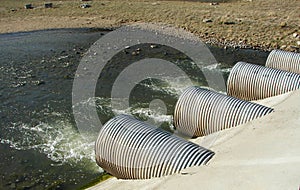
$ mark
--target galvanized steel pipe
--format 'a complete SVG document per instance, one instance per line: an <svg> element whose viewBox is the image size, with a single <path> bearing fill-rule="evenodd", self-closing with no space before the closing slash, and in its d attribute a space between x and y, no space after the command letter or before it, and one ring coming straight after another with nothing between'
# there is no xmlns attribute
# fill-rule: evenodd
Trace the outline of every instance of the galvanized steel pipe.
<svg viewBox="0 0 300 190"><path fill-rule="evenodd" d="M234 127L265 115L272 112L273 109L254 103L245 101L219 93L210 90L197 87L188 87L179 98L175 108L174 117L174 125L178 131L186 135L195 137L207 135L224 129Z"/></svg>
<svg viewBox="0 0 300 190"><path fill-rule="evenodd" d="M127 179L147 179L153 177L158 177L171 174L176 173L185 168L192 166L198 166L207 162L214 154L213 152L197 145L191 142L187 141L160 129L137 120L130 116L123 115L119 115L108 121L101 129L95 144L96 161L98 165L111 174L118 178Z"/></svg>
<svg viewBox="0 0 300 190"><path fill-rule="evenodd" d="M234 97L245 100L256 100L274 96L298 89L299 89L300 85L300 74L285 71L277 69L269 68L263 66L251 64L243 62L238 62L232 69L229 75L227 83L227 94Z"/></svg>
<svg viewBox="0 0 300 190"><path fill-rule="evenodd" d="M266 62L266 67L267 67L284 70L290 72L292 72L300 74L300 54L298 53L290 52L279 50L273 50L269 55Z"/></svg>

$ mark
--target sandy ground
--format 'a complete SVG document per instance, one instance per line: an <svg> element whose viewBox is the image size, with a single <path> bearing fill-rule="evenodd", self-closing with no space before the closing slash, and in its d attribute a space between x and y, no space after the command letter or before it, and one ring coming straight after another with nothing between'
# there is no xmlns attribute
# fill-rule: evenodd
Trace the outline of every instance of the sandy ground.
<svg viewBox="0 0 300 190"><path fill-rule="evenodd" d="M179 174L147 180L121 180L112 178L93 187L89 190L114 189L114 190L151 189L201 189L226 189L230 190L235 189L276 189L280 190L284 189L291 190L299 189L300 185L300 153L299 149L300 141L300 119L299 115L300 111L300 90L260 101L259 103L269 106L274 107L275 111L266 116L235 128L226 130L204 137L195 139L194 142L214 150L216 154L209 164L205 166L187 168Z"/></svg>
<svg viewBox="0 0 300 190"><path fill-rule="evenodd" d="M115 26L111 24L115 21L111 20L103 19L98 19L91 24L91 19L92 21L95 19L88 17L68 17L70 16L55 17L51 18L51 22L49 22L49 17L45 16L26 16L28 17L18 18L0 18L1 27L0 29L0 33L6 33L24 31L28 31L48 29L57 28L87 28L85 27L91 28L95 27L96 28L108 28L113 27Z"/></svg>
<svg viewBox="0 0 300 190"><path fill-rule="evenodd" d="M53 8L47 9L42 6L44 2L37 0L24 1L8 0L2 0L0 10L0 33L35 30L39 29L58 28L97 27L117 27L137 22L169 24L189 31L200 37L205 41L222 46L228 46L264 49L273 49L278 48L291 51L300 51L300 14L299 10L300 4L300 0L230 0L230 2L212 5L208 2L182 1L130 0L125 1L121 0L95 0L87 2L82 2L78 0L53 0ZM27 10L23 7L27 3L31 3L35 8ZM91 8L83 9L79 7L84 3L91 4Z"/></svg>

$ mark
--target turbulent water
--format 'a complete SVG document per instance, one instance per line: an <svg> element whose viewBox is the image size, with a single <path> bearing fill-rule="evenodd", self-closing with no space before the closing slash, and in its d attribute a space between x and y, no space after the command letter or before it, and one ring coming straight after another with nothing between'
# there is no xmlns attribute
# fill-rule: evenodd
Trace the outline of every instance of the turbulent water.
<svg viewBox="0 0 300 190"><path fill-rule="evenodd" d="M72 111L72 86L75 73L81 59L91 45L109 31L92 29L62 29L60 30L52 30L18 33L0 35L0 76L1 80L0 89L0 176L0 189L77 189L89 183L100 176L102 169L97 166L94 159L94 141L88 141L81 136L76 126ZM102 121L106 121L116 114L131 114L142 120L146 120L167 130L172 132L172 115L177 98L187 86L180 78L165 78L164 81L152 79L144 80L135 87L130 98L130 108L122 109L111 109L111 99L107 94L109 88L105 85L111 83L109 76L107 79L99 80L95 97L80 103L86 105L96 101L97 112ZM217 69L222 72L225 80L233 64L237 61L242 60L262 64L266 57L266 53L249 50L225 50L214 47L209 47L220 64L213 65L210 69ZM197 85L206 85L205 79L192 68L191 64L186 64L187 70L191 70L191 76ZM169 51L170 60L178 64L183 64L190 61L180 54ZM169 49L148 50L142 45L132 49L141 48L145 57L150 54L154 55L159 58L161 53ZM113 60L116 67L126 61L126 56L132 56L128 53L120 56ZM164 100L163 107L160 100Z"/></svg>

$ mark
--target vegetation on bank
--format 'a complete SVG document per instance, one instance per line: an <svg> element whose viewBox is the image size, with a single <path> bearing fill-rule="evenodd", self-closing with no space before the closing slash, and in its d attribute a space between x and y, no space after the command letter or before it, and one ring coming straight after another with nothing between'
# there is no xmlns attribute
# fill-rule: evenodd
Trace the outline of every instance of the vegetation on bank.
<svg viewBox="0 0 300 190"><path fill-rule="evenodd" d="M112 177L111 175L105 172L100 175L99 176L99 177L93 180L89 183L81 187L80 189L86 189L90 187L95 186L95 185L100 183L101 182L106 180Z"/></svg>
<svg viewBox="0 0 300 190"><path fill-rule="evenodd" d="M38 28L42 29L47 28L70 27L114 27L129 23L142 22L163 23L187 29L205 40L213 43L238 45L255 47L267 49L279 48L294 51L299 51L300 43L300 26L299 13L300 1L296 0L287 0L283 1L273 0L230 0L226 2L219 0L220 4L212 5L212 3L197 1L172 1L136 0L112 0L108 1L98 0L89 1L71 0L59 0L51 1L54 7L47 9L43 7L45 1L37 0L15 1L17 0L2 0L0 11L0 22L2 26L2 32L6 32L14 31L13 25L9 25L9 21L19 23L17 31L22 30L22 25L24 25L24 30L30 30L30 25L35 26L33 29ZM23 7L26 3L30 3L36 8L28 10ZM84 9L79 6L84 3L90 4L92 7ZM29 18L36 18L32 20Z"/></svg>

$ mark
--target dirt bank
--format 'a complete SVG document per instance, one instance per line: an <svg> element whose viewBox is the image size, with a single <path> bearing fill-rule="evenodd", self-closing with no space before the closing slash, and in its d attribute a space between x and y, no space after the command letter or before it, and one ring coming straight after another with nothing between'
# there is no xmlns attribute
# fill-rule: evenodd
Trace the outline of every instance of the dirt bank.
<svg viewBox="0 0 300 190"><path fill-rule="evenodd" d="M143 22L162 23L186 29L196 34L207 42L227 46L248 47L262 49L270 49L279 48L291 51L300 51L300 26L299 13L300 1L296 0L288 0L284 1L272 0L251 0L231 1L214 5L208 2L190 1L178 1L130 0L126 1L118 0L105 1L97 0L82 2L78 0L69 0L53 1L53 8L43 8L44 2L37 0L18 1L12 0L1 1L0 15L1 33L53 28L97 27L117 27L126 24L138 22ZM34 9L24 9L25 3L31 3ZM90 4L92 7L84 9L79 6L84 3Z"/></svg>

